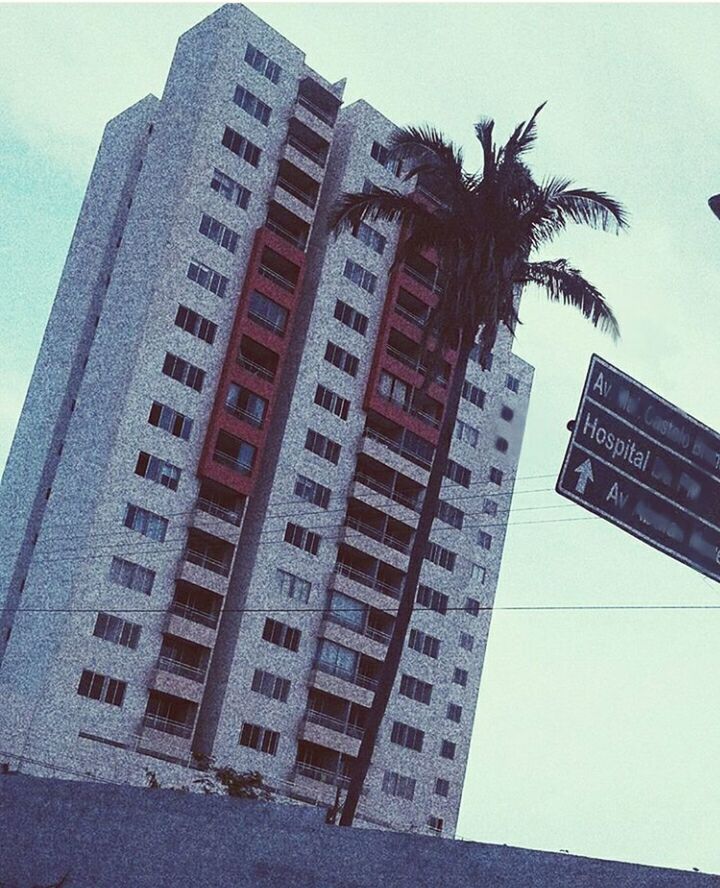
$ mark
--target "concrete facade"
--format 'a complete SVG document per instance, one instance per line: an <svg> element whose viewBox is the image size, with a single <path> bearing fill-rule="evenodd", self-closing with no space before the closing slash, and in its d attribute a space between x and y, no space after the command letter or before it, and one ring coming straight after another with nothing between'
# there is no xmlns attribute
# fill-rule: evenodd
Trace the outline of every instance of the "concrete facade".
<svg viewBox="0 0 720 888"><path fill-rule="evenodd" d="M0 885L9 888L56 884L65 875L64 888L113 888L117 885L152 888L162 885L253 888L276 888L280 884L298 888L372 888L391 884L400 888L488 886L495 888L707 888L720 884L719 876L503 846L395 834L374 830L344 829L324 825L322 813L302 807L222 797L208 797L133 787L75 783L15 775L0 777Z"/></svg>
<svg viewBox="0 0 720 888"><path fill-rule="evenodd" d="M199 752L238 769L258 769L278 791L326 805L346 783L347 759L355 754L387 639L437 429L437 417L419 409L416 349L423 313L438 295L428 256L415 268L393 266L398 231L378 223L367 236L328 236L327 215L340 193L373 185L413 190L383 163L382 150L395 126L362 100L338 111L344 83L331 84L305 65L303 53L240 4L221 8L181 37L161 101L150 96L107 125L0 490L7 553L0 596L4 608L0 646L0 753L26 771L96 776L140 783L148 766L178 780ZM420 832L454 833L532 375L501 334L488 373L471 361L451 455L460 468L442 489L448 512L434 526L435 558L423 566L424 602L417 607L398 682L377 748L360 814L367 823ZM190 384L166 373L169 356L178 356L196 375ZM204 319L204 327L178 322L180 306ZM164 463L155 476L138 461L142 452ZM443 387L436 382L428 390L441 411Z"/></svg>

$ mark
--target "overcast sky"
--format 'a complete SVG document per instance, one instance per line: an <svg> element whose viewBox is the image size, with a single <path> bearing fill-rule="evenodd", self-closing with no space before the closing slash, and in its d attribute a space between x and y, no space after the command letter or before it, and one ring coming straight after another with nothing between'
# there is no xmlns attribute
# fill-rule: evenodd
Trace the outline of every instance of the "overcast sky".
<svg viewBox="0 0 720 888"><path fill-rule="evenodd" d="M720 190L720 108L719 5L247 4L307 53L307 62L331 82L347 76L346 102L362 97L399 124L430 122L467 147L468 164L478 161L472 125L483 114L496 119L501 137L545 99L533 165L538 175L559 174L620 197L632 212L632 231L621 237L577 230L556 241L553 254L568 257L602 290L618 314L624 336L617 347L572 314L526 294L516 351L537 369L477 714L459 833L469 839L720 873L720 586L559 497L553 489L591 353L600 354L713 428L720 429L718 337L720 325L720 224L707 209L707 197ZM130 5L7 5L1 8L2 54L0 58L0 288L3 336L0 401L0 464L4 464L105 121L150 92L160 96L177 38L216 5ZM642 605L638 610L532 610L549 606L613 606Z"/></svg>

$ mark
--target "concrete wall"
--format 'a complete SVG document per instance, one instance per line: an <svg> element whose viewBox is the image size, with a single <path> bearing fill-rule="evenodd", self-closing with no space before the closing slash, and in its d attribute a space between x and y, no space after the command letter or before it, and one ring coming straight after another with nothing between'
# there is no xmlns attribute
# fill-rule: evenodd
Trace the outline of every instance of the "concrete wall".
<svg viewBox="0 0 720 888"><path fill-rule="evenodd" d="M276 888L282 884L291 888L377 888L388 884L396 888L529 888L718 888L720 877L522 849L401 834L326 826L319 811L291 805L175 793L170 791L32 778L21 775L0 776L0 885L4 888L25 888L56 883L67 873L63 888L166 888L226 888Z"/></svg>

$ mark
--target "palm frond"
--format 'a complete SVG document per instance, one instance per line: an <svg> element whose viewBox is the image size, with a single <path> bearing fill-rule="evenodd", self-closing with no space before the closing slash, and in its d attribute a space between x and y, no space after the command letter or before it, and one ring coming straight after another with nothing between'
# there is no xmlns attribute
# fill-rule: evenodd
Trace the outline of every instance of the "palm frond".
<svg viewBox="0 0 720 888"><path fill-rule="evenodd" d="M329 219L329 227L336 235L345 230L350 230L366 219L400 223L412 227L416 221L430 215L427 210L409 196L394 190L380 189L370 194L360 193L347 193L342 195L334 206Z"/></svg>
<svg viewBox="0 0 720 888"><path fill-rule="evenodd" d="M621 203L605 193L583 188L568 188L554 196L551 200L551 206L559 213L563 214L576 223L607 231L612 230L617 233L628 227L629 222L627 210Z"/></svg>
<svg viewBox="0 0 720 888"><path fill-rule="evenodd" d="M537 118L539 114L545 106L547 102L543 102L534 112L528 121L518 125L508 141L502 149L500 161L505 165L512 165L525 153L532 147L536 140L537 136Z"/></svg>
<svg viewBox="0 0 720 888"><path fill-rule="evenodd" d="M489 178L496 166L496 147L493 141L494 120L488 118L481 118L475 125L475 130L476 136L481 145L483 152L483 178Z"/></svg>
<svg viewBox="0 0 720 888"><path fill-rule="evenodd" d="M584 277L581 272L564 259L526 263L516 277L514 282L524 285L532 282L544 289L549 299L576 308L595 326L611 335L614 340L618 339L620 334L617 320L612 310L599 290Z"/></svg>
<svg viewBox="0 0 720 888"><path fill-rule="evenodd" d="M432 160L450 169L461 171L463 164L463 157L462 150L446 139L440 131L430 125L410 126L394 131L389 140L389 146L392 158L421 160L427 163Z"/></svg>

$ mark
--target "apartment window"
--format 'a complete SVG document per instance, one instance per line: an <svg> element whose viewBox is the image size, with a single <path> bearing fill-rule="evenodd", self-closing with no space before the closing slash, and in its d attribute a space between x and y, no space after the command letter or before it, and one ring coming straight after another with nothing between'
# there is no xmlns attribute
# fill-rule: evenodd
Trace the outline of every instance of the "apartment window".
<svg viewBox="0 0 720 888"><path fill-rule="evenodd" d="M347 259L343 272L344 277L345 277L371 294L375 293L378 277L354 261Z"/></svg>
<svg viewBox="0 0 720 888"><path fill-rule="evenodd" d="M416 780L392 771L385 771L383 779L382 788L383 792L391 796L399 797L408 800L413 800L416 784Z"/></svg>
<svg viewBox="0 0 720 888"><path fill-rule="evenodd" d="M466 488L470 488L471 478L471 471L453 460L448 459L445 471L445 476L452 481Z"/></svg>
<svg viewBox="0 0 720 888"><path fill-rule="evenodd" d="M497 485L501 485L503 481L503 472L499 469L495 467L490 467L489 474L489 480Z"/></svg>
<svg viewBox="0 0 720 888"><path fill-rule="evenodd" d="M158 541L164 541L169 523L167 519L150 511L128 503L124 520L124 525L129 528Z"/></svg>
<svg viewBox="0 0 720 888"><path fill-rule="evenodd" d="M454 572L457 554L436 543L429 541L425 558L440 567L450 572Z"/></svg>
<svg viewBox="0 0 720 888"><path fill-rule="evenodd" d="M457 418L455 428L455 435L456 439L463 442L476 449L478 446L480 437L480 433L478 429L463 421Z"/></svg>
<svg viewBox="0 0 720 888"><path fill-rule="evenodd" d="M305 603L309 601L311 589L311 583L289 572L279 569L276 572L278 583L279 592L289 598Z"/></svg>
<svg viewBox="0 0 720 888"><path fill-rule="evenodd" d="M508 422L512 421L514 417L514 412L511 408L506 405L501 405L500 418Z"/></svg>
<svg viewBox="0 0 720 888"><path fill-rule="evenodd" d="M434 790L434 794L444 797L448 797L449 795L450 784L448 780L441 778L437 778L435 782Z"/></svg>
<svg viewBox="0 0 720 888"><path fill-rule="evenodd" d="M96 619L93 635L109 642L134 649L137 647L142 626L100 611Z"/></svg>
<svg viewBox="0 0 720 888"><path fill-rule="evenodd" d="M475 617L479 616L480 610L480 603L477 599L470 597L466 597L464 605L464 611L470 615Z"/></svg>
<svg viewBox="0 0 720 888"><path fill-rule="evenodd" d="M167 352L162 367L162 373L188 387L193 389L198 392L202 391L205 375L205 371L177 356Z"/></svg>
<svg viewBox="0 0 720 888"><path fill-rule="evenodd" d="M459 638L459 643L460 647L468 651L472 651L474 647L474 636L470 635L469 633L461 632Z"/></svg>
<svg viewBox="0 0 720 888"><path fill-rule="evenodd" d="M271 699L279 700L281 702L286 702L290 687L290 680L281 677L259 669L255 669L251 685L251 690Z"/></svg>
<svg viewBox="0 0 720 888"><path fill-rule="evenodd" d="M123 703L127 685L126 682L87 670L83 670L77 691L79 695L120 707Z"/></svg>
<svg viewBox="0 0 720 888"><path fill-rule="evenodd" d="M203 212L198 231L219 246L234 254L236 250L239 236L237 233L224 224Z"/></svg>
<svg viewBox="0 0 720 888"><path fill-rule="evenodd" d="M348 417L350 401L342 397L336 393L323 386L318 383L314 398L314 403L344 420Z"/></svg>
<svg viewBox="0 0 720 888"><path fill-rule="evenodd" d="M275 756L280 735L276 732L264 727L250 723L244 722L240 734L239 741L239 745L254 749L260 752Z"/></svg>
<svg viewBox="0 0 720 888"><path fill-rule="evenodd" d="M477 535L477 544L481 547L486 550L490 550L492 543L492 535L484 531L480 530Z"/></svg>
<svg viewBox="0 0 720 888"><path fill-rule="evenodd" d="M503 453L507 452L509 445L508 440L502 437L497 437L495 443L495 448L499 451Z"/></svg>
<svg viewBox="0 0 720 888"><path fill-rule="evenodd" d="M480 360L481 349L479 344L475 344L472 349L470 353L470 359L479 364ZM487 364L485 368L486 371L489 371L492 367L494 355L491 352L488 357Z"/></svg>
<svg viewBox="0 0 720 888"><path fill-rule="evenodd" d="M415 628L411 628L409 634L408 643L408 647L434 659L439 658L440 640Z"/></svg>
<svg viewBox="0 0 720 888"><path fill-rule="evenodd" d="M156 572L142 566L117 556L113 556L110 568L110 581L124 587L147 595L151 594Z"/></svg>
<svg viewBox="0 0 720 888"><path fill-rule="evenodd" d="M419 584L417 592L417 603L422 605L442 615L446 614L449 600L448 596L424 584Z"/></svg>
<svg viewBox="0 0 720 888"><path fill-rule="evenodd" d="M460 723L462 715L462 708L460 705L453 703L448 703L446 714L447 719L457 723Z"/></svg>
<svg viewBox="0 0 720 888"><path fill-rule="evenodd" d="M261 154L260 148L232 129L226 126L222 139L222 144L235 154L254 167L258 167Z"/></svg>
<svg viewBox="0 0 720 888"><path fill-rule="evenodd" d="M360 222L352 232L353 236L369 247L375 252L381 255L384 253L386 245L386 238L370 226L364 222Z"/></svg>
<svg viewBox="0 0 720 888"><path fill-rule="evenodd" d="M271 108L248 90L240 85L236 85L233 100L235 104L251 116L258 120L263 126L268 126L271 114Z"/></svg>
<svg viewBox="0 0 720 888"><path fill-rule="evenodd" d="M389 170L397 176L400 174L401 166L401 159L390 159L390 149L378 142L374 141L371 148L371 157L384 167Z"/></svg>
<svg viewBox="0 0 720 888"><path fill-rule="evenodd" d="M228 278L206 265L192 258L187 271L187 277L205 289L222 298L225 294L228 283Z"/></svg>
<svg viewBox="0 0 720 888"><path fill-rule="evenodd" d="M359 359L344 349L328 340L326 348L324 359L352 377L356 377L359 363Z"/></svg>
<svg viewBox="0 0 720 888"><path fill-rule="evenodd" d="M289 522L287 522L284 540L294 546L308 552L313 555L317 555L321 536L299 525Z"/></svg>
<svg viewBox="0 0 720 888"><path fill-rule="evenodd" d="M407 724L401 722L395 721L391 731L391 742L415 751L421 752L424 738L424 732Z"/></svg>
<svg viewBox="0 0 720 888"><path fill-rule="evenodd" d="M483 502L483 513L493 516L497 516L498 507L498 503L491 499L485 498Z"/></svg>
<svg viewBox="0 0 720 888"><path fill-rule="evenodd" d="M248 44L244 58L245 62L273 83L278 84L282 70L280 66L274 62L258 49L252 45Z"/></svg>
<svg viewBox="0 0 720 888"><path fill-rule="evenodd" d="M377 391L380 396L404 409L408 408L411 402L412 388L408 383L393 375L383 370L378 378Z"/></svg>
<svg viewBox="0 0 720 888"><path fill-rule="evenodd" d="M472 562L471 563L471 579L474 583L483 584L485 583L486 569L482 565Z"/></svg>
<svg viewBox="0 0 720 888"><path fill-rule="evenodd" d="M452 682L464 687L467 685L468 677L468 671L457 667L455 667L453 674Z"/></svg>
<svg viewBox="0 0 720 888"><path fill-rule="evenodd" d="M364 336L366 334L368 322L368 317L350 306L349 304L337 298L334 313L334 317L346 326Z"/></svg>
<svg viewBox="0 0 720 888"><path fill-rule="evenodd" d="M505 383L506 387L511 391L516 393L519 392L520 382L518 378L510 374L507 374Z"/></svg>
<svg viewBox="0 0 720 888"><path fill-rule="evenodd" d="M178 307L175 319L175 324L183 330L200 339L212 345L215 339L217 329L217 325L184 305L180 304Z"/></svg>
<svg viewBox="0 0 720 888"><path fill-rule="evenodd" d="M173 491L177 489L181 473L181 469L171 463L142 451L140 451L135 468L135 473L140 476L166 487Z"/></svg>
<svg viewBox="0 0 720 888"><path fill-rule="evenodd" d="M267 617L264 626L262 636L263 639L271 643L285 648L294 652L298 650L301 633L299 629L291 627L285 624Z"/></svg>
<svg viewBox="0 0 720 888"><path fill-rule="evenodd" d="M253 426L260 428L264 421L268 405L268 401L245 387L235 383L230 383L226 395L225 405L229 412Z"/></svg>
<svg viewBox="0 0 720 888"><path fill-rule="evenodd" d="M437 833L441 833L444 826L444 822L443 818L431 815L429 816L427 821L428 827L432 830Z"/></svg>
<svg viewBox="0 0 720 888"><path fill-rule="evenodd" d="M251 191L217 168L214 168L213 176L209 187L231 203L238 206L243 209L247 209L251 195Z"/></svg>
<svg viewBox="0 0 720 888"><path fill-rule="evenodd" d="M443 500L439 500L436 513L438 519L455 528L461 530L463 526L464 514L461 510L453 506L449 503Z"/></svg>
<svg viewBox="0 0 720 888"><path fill-rule="evenodd" d="M452 760L455 758L456 748L456 744L448 740L444 739L441 744L440 752L440 756Z"/></svg>
<svg viewBox="0 0 720 888"><path fill-rule="evenodd" d="M331 440L325 436L311 429L308 429L305 444L305 449L337 465L341 450L341 445Z"/></svg>
<svg viewBox="0 0 720 888"><path fill-rule="evenodd" d="M294 490L295 495L308 502L321 507L327 510L331 492L330 488L322 485L305 476L297 474Z"/></svg>
<svg viewBox="0 0 720 888"><path fill-rule="evenodd" d="M418 702L425 704L430 704L433 686L410 675L402 674L400 684L399 693Z"/></svg>
<svg viewBox="0 0 720 888"><path fill-rule="evenodd" d="M484 406L486 394L482 389L466 380L463 382L462 397L474 405L481 408Z"/></svg>
<svg viewBox="0 0 720 888"><path fill-rule="evenodd" d="M285 334L288 318L288 310L259 292L254 290L250 293L248 312L248 316L261 325L281 336Z"/></svg>

